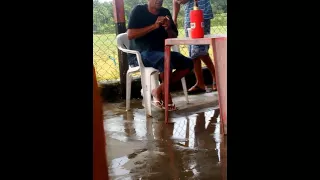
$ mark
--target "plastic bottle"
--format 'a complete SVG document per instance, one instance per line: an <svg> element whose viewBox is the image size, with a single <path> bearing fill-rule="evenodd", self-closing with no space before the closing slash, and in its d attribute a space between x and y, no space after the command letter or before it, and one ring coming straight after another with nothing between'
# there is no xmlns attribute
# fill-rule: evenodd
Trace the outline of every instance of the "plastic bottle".
<svg viewBox="0 0 320 180"><path fill-rule="evenodd" d="M191 27L190 36L192 38L203 38L204 36L204 23L203 12L198 6L198 0L194 0L194 5L193 10L190 11L190 29Z"/></svg>

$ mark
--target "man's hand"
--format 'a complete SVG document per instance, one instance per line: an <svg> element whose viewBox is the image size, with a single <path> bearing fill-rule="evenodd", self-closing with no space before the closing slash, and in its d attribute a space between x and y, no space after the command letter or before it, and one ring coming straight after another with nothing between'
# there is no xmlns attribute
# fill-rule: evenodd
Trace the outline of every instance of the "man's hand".
<svg viewBox="0 0 320 180"><path fill-rule="evenodd" d="M146 27L138 29L128 29L127 33L128 35L128 39L130 40L138 38L143 36L150 32L155 30L159 28L159 27L163 25L166 18L163 16L159 16L155 22L155 23Z"/></svg>
<svg viewBox="0 0 320 180"><path fill-rule="evenodd" d="M158 17L155 23L156 27L158 28L165 23L166 17L164 16L158 16Z"/></svg>
<svg viewBox="0 0 320 180"><path fill-rule="evenodd" d="M162 25L165 29L166 30L171 29L171 22L169 17L167 16L166 16L163 24Z"/></svg>

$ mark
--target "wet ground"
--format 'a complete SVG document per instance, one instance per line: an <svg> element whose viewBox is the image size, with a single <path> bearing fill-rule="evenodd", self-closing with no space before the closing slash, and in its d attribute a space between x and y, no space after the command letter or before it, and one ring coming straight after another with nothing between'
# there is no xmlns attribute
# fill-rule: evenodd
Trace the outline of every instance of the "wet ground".
<svg viewBox="0 0 320 180"><path fill-rule="evenodd" d="M107 153L110 178L115 180L126 179L130 180L143 179L157 180L190 179L206 179L215 180L226 179L226 145L227 137L221 134L222 130L220 120L220 113L218 107L217 97L215 93L206 93L205 95L189 96L190 103L186 104L185 100L182 94L176 93L173 100L180 109L180 110L170 114L172 124L164 124L164 112L153 110L153 117L146 118L144 110L140 100L132 100L131 105L132 109L126 113L124 103L118 103L106 104L104 107L104 120L106 134L107 146Z"/></svg>

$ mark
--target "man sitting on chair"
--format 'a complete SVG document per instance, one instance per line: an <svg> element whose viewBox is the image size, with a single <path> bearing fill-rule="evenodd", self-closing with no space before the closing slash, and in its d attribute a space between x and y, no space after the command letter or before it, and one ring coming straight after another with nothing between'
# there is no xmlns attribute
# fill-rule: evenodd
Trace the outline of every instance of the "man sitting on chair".
<svg viewBox="0 0 320 180"><path fill-rule="evenodd" d="M148 0L148 3L143 5L138 5L134 7L130 15L127 34L130 41L130 49L139 51L141 54L142 60L145 67L152 67L160 71L160 79L164 80L164 43L166 38L176 38L178 34L178 30L172 20L171 14L169 10L162 7L163 0ZM193 63L191 59L177 52L171 52L171 69L177 69L172 73L169 84L175 83L188 74L193 68ZM164 86L162 82L159 87L152 90L153 101L152 104L157 107L164 109ZM137 66L138 64L136 57L129 55L129 64L132 66ZM169 111L173 111L177 109L172 100L170 93L169 95Z"/></svg>

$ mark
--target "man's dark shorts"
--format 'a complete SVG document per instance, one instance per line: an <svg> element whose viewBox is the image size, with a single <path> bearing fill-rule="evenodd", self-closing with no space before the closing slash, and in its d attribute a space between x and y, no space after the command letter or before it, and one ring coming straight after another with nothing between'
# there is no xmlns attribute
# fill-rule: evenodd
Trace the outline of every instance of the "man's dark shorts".
<svg viewBox="0 0 320 180"><path fill-rule="evenodd" d="M208 55L209 45L189 45L189 56L193 59L197 58L197 57L205 55ZM210 30L211 26L210 23L210 19L205 19L204 22L204 35L208 35L210 34ZM185 31L186 37L190 37L189 36L187 29L188 28L190 28L190 24L186 25L185 26Z"/></svg>
<svg viewBox="0 0 320 180"><path fill-rule="evenodd" d="M145 67L152 67L162 72L164 71L164 52L160 51L145 51L141 52L142 61L143 61ZM192 59L188 58L177 52L171 52L171 55L170 60L171 64L170 65L172 71L172 69L181 70L188 69L192 70L193 68L193 63Z"/></svg>

